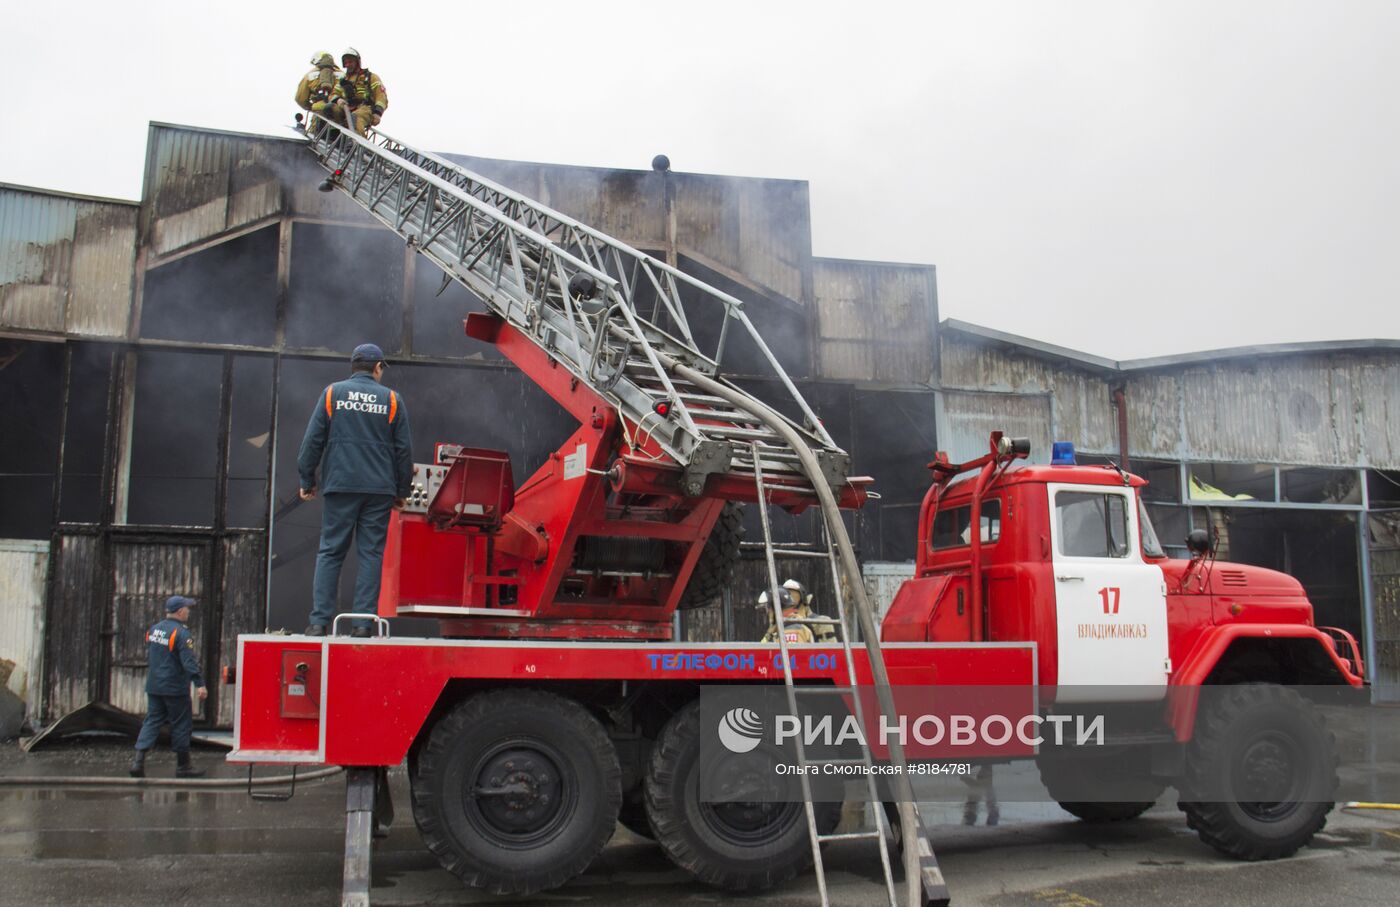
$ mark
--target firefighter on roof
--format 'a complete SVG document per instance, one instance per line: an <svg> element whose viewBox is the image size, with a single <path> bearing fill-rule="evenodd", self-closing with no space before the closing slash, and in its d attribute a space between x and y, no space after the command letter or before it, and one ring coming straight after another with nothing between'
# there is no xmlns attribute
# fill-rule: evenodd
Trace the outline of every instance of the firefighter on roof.
<svg viewBox="0 0 1400 907"><path fill-rule="evenodd" d="M330 53L322 51L312 56L310 63L315 68L305 74L299 82L294 98L299 107L308 111L330 117L328 112L337 83L336 75L340 70Z"/></svg>
<svg viewBox="0 0 1400 907"><path fill-rule="evenodd" d="M145 777L145 757L157 741L162 724L169 723L171 731L171 748L177 755L177 778L200 777L205 773L192 765L189 753L192 729L191 683L195 686L198 698L203 701L207 696L207 690L200 671L193 637L186 625L195 602L192 598L176 595L168 598L165 605L166 618L152 626L145 635L148 646L148 670L146 680L148 707L146 717L139 733L129 773L132 777Z"/></svg>
<svg viewBox="0 0 1400 907"><path fill-rule="evenodd" d="M341 59L345 72L338 82L332 100L343 104L352 126L359 135L364 136L371 125L377 125L388 105L387 94L383 84L379 77L362 67L359 52L351 46L343 52Z"/></svg>
<svg viewBox="0 0 1400 907"><path fill-rule="evenodd" d="M299 452L300 498L305 502L323 493L322 527L313 583L313 606L306 634L324 636L335 614L341 568L354 535L359 561L353 608L356 613L375 614L378 602L383 554L391 508L402 506L410 491L413 465L408 417L402 396L381 384L385 366L383 350L373 344L362 344L354 349L351 360L352 377L329 386L318 396ZM357 621L351 636L368 637L370 633L367 621Z"/></svg>
<svg viewBox="0 0 1400 907"><path fill-rule="evenodd" d="M787 579L780 589L783 606L783 616L785 620L806 620L816 618L810 608L813 597L800 582L794 579ZM798 624L786 627L786 641L790 643L835 642L836 634L833 624ZM776 622L772 620L768 594L765 590L759 597L759 604L770 610L770 626L762 642L777 642L778 636Z"/></svg>

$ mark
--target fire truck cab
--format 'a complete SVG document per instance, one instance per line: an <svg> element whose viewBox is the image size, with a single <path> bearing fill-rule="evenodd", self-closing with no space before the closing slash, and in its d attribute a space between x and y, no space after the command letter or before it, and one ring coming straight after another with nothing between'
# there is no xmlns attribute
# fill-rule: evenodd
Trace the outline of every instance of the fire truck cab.
<svg viewBox="0 0 1400 907"><path fill-rule="evenodd" d="M1336 784L1334 740L1303 691L1324 688L1364 690L1364 669L1357 641L1345 630L1315 626L1312 606L1301 584L1286 574L1246 565L1215 562L1212 541L1202 529L1192 533L1189 560L1166 557L1140 494L1147 482L1112 465L1077 465L1071 445L1058 443L1051 465L1027 465L1028 444L993 435L988 455L956 465L940 454L929 466L936 477L921 507L915 576L901 586L882 624L882 642L1033 642L1042 707L1064 711L1116 704L1136 704L1136 733L1094 753L1042 748L1037 758L1044 784L1067 811L1091 821L1130 818L1146 810L1169 784L1179 789L1181 807L1206 842L1235 857L1262 859L1290 855L1324 825Z"/></svg>

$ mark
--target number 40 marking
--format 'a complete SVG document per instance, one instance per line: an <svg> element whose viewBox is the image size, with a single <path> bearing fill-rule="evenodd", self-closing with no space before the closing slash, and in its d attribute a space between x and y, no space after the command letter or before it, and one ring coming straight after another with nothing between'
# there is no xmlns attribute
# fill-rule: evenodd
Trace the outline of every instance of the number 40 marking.
<svg viewBox="0 0 1400 907"><path fill-rule="evenodd" d="M1117 614L1119 611L1119 607L1121 595L1121 588L1117 587L1106 587L1099 590L1099 594L1103 601L1103 613L1108 614Z"/></svg>

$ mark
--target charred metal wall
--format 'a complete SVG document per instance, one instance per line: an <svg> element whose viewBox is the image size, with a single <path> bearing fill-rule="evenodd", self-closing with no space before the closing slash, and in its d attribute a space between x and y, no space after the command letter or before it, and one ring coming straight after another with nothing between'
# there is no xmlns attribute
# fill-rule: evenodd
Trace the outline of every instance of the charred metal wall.
<svg viewBox="0 0 1400 907"><path fill-rule="evenodd" d="M132 296L138 208L134 203L62 195L0 184L0 328L82 336L115 337L125 334Z"/></svg>
<svg viewBox="0 0 1400 907"><path fill-rule="evenodd" d="M232 663L236 634L262 628L266 535L259 530L218 534L208 531L132 527L108 531L74 528L58 531L48 596L44 658L47 679L46 712L53 719L93 701L106 702L138 715L145 710L146 629L162 617L164 600L172 594L187 594L200 600L189 625L201 645L200 660L214 696L198 706L197 716L216 724L229 724L233 706L228 691L217 686L218 665Z"/></svg>
<svg viewBox="0 0 1400 907"><path fill-rule="evenodd" d="M6 687L27 706L30 714L38 714L43 689L42 666L44 615L44 593L47 585L48 543L41 541L0 540L0 676L0 688Z"/></svg>
<svg viewBox="0 0 1400 907"><path fill-rule="evenodd" d="M1130 438L1134 456L1203 461L1255 461L1338 467L1365 466L1390 470L1400 469L1400 418L1395 418L1400 399L1400 352L1337 351L1321 354L1250 356L1176 366L1143 367L1125 363Z"/></svg>
<svg viewBox="0 0 1400 907"><path fill-rule="evenodd" d="M1111 361L1028 341L1014 344L958 323L940 332L940 386L945 392L946 440L955 456L985 447L987 425L1000 419L1030 437L1073 440L1079 449L1099 453L1118 452L1117 413L1111 396L1116 388L1125 394L1130 457L1195 462L1260 462L1332 467L1400 469L1400 420L1392 418L1400 399L1400 344L1381 341L1233 350L1150 360Z"/></svg>
<svg viewBox="0 0 1400 907"><path fill-rule="evenodd" d="M938 319L935 269L929 265L910 265L822 258L815 261L814 278L818 331L817 357L819 374L826 379L903 387L932 387L935 378L938 347L935 340Z"/></svg>
<svg viewBox="0 0 1400 907"><path fill-rule="evenodd" d="M1117 449L1117 430L1111 396L1112 381L1101 372L1028 354L1025 350L946 329L940 336L940 396L939 431L941 443L955 461L969 459L986 453L988 434L995 429L1032 440L1032 461L1048 463L1051 440L1073 440L1077 448L1088 452L1111 452Z"/></svg>

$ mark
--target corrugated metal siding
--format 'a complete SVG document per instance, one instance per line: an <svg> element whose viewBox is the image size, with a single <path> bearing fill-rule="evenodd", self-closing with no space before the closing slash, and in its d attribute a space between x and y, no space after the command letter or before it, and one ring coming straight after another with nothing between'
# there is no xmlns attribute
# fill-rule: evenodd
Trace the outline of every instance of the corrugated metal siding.
<svg viewBox="0 0 1400 907"><path fill-rule="evenodd" d="M805 302L804 281L811 265L809 192L806 182L671 172L669 176L674 199L679 253L707 265L716 265L784 298ZM661 250L666 242L664 177L658 173L495 160L458 155L447 155L469 169L639 248Z"/></svg>
<svg viewBox="0 0 1400 907"><path fill-rule="evenodd" d="M108 703L133 714L144 714L146 704L145 681L147 662L146 630L162 617L164 600L170 595L185 594L207 602L210 548L204 544L162 543L114 541L112 545L112 606L113 656ZM202 643L207 632L207 608L197 609L191 620L191 629ZM203 706L196 704L196 716L200 715Z"/></svg>
<svg viewBox="0 0 1400 907"><path fill-rule="evenodd" d="M1084 452L1117 452L1117 427L1109 380L1082 370L1060 366L1040 358L1022 355L984 343L944 334L940 339L942 386L949 389L992 391L1004 394L1052 395L1053 402L1045 428L1047 440L1070 440ZM976 456L986 452L987 431L981 431L980 441L976 445ZM1048 447L1042 451L1048 462ZM989 423L979 421L978 428ZM1033 456L1041 448L1033 448Z"/></svg>
<svg viewBox="0 0 1400 907"><path fill-rule="evenodd" d="M868 562L861 567L868 598L877 615L877 621L883 619L900 588L906 581L914 576L915 564L912 560L898 562Z"/></svg>
<svg viewBox="0 0 1400 907"><path fill-rule="evenodd" d="M120 336L125 330L130 307L135 253L137 207L130 205L50 195L0 187L0 326L98 336Z"/></svg>
<svg viewBox="0 0 1400 907"><path fill-rule="evenodd" d="M153 126L148 151L151 169L144 201L148 243L155 256L164 255L223 233L279 214L283 209L282 178L300 171L291 158L295 152L307 153L299 145L275 140L158 126ZM319 180L311 181L311 191Z"/></svg>
<svg viewBox="0 0 1400 907"><path fill-rule="evenodd" d="M42 667L45 587L49 557L48 542L16 540L0 540L0 660L13 662L8 684L9 690L25 701L29 715L39 715L43 683Z"/></svg>
<svg viewBox="0 0 1400 907"><path fill-rule="evenodd" d="M684 173L671 175L676 218L678 246L738 273L750 281L788 299L805 302L802 273L810 267L810 209L806 182L749 179Z"/></svg>
<svg viewBox="0 0 1400 907"><path fill-rule="evenodd" d="M1400 398L1400 362L1392 354L1355 354L1325 356L1294 356L1235 361L1127 376L1130 445L1134 456L1209 461L1271 462L1307 465L1400 468L1400 414L1394 411Z"/></svg>
<svg viewBox="0 0 1400 907"><path fill-rule="evenodd" d="M1031 395L989 392L945 391L940 396L938 419L938 439L940 449L947 451L954 462L965 461L987 453L989 434L998 429L1013 437L1028 437L1031 443L1030 463L1048 463L1052 436L1052 404L1049 395Z"/></svg>
<svg viewBox="0 0 1400 907"><path fill-rule="evenodd" d="M664 185L662 176L654 171L620 170L530 163L448 154L448 158L470 170L636 247L654 250L662 248L665 243Z"/></svg>
<svg viewBox="0 0 1400 907"><path fill-rule="evenodd" d="M934 353L932 342L936 309L934 297L934 269L929 266L904 266L818 258L812 267L819 333L819 368L823 378L912 386L928 386L933 379Z"/></svg>
<svg viewBox="0 0 1400 907"><path fill-rule="evenodd" d="M267 574L265 533L258 531L227 538L224 542L223 589L223 611L216 657L211 664L201 665L210 684L211 697L217 697L213 717L220 726L232 726L236 690L233 686L218 684L216 680L221 665L235 666L237 659L237 638L239 634L261 632L265 627L265 607Z"/></svg>
<svg viewBox="0 0 1400 907"><path fill-rule="evenodd" d="M48 720L56 719L94 700L98 687L96 672L98 668L97 650L104 610L101 598L105 585L100 577L101 561L101 538L96 535L63 534L58 537L58 554L54 559L54 587L46 618L44 665L46 684L44 711Z"/></svg>

